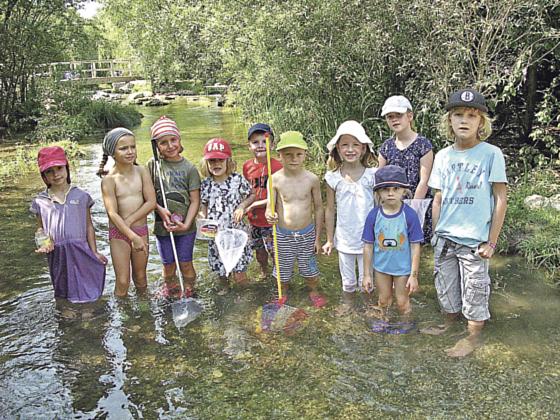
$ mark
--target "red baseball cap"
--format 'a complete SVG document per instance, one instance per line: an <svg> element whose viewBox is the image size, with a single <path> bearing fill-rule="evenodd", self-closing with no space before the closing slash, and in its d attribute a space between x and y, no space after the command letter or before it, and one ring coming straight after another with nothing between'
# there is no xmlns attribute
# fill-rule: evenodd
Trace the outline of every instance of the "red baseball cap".
<svg viewBox="0 0 560 420"><path fill-rule="evenodd" d="M222 138L213 138L206 143L204 150L204 159L227 159L232 157L232 153L231 148L227 141Z"/></svg>
<svg viewBox="0 0 560 420"><path fill-rule="evenodd" d="M37 162L41 173L52 167L57 166L68 166L68 161L64 149L58 146L52 146L50 147L45 147L39 150Z"/></svg>

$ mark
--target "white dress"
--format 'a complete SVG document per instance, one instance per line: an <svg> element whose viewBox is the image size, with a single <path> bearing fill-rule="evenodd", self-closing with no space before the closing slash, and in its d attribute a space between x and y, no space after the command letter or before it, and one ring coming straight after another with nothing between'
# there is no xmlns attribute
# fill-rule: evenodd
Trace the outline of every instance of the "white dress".
<svg viewBox="0 0 560 420"><path fill-rule="evenodd" d="M366 168L360 179L354 182L344 179L339 170L334 171L330 171L325 174L325 180L331 189L335 190L336 208L337 215L334 241L334 245L339 252L351 254L362 254L363 244L361 240L364 226L366 218L369 212L374 206L374 197L373 188L375 181L374 174L378 168Z"/></svg>

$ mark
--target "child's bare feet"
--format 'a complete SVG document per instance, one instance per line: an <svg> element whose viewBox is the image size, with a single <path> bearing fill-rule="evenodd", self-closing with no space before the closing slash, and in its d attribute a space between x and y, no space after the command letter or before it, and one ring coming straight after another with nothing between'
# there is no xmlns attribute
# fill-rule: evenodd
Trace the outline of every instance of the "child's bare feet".
<svg viewBox="0 0 560 420"><path fill-rule="evenodd" d="M442 325L431 326L424 328L420 329L420 333L430 335L436 336L441 335L447 331L449 329L450 325L446 324L440 324Z"/></svg>
<svg viewBox="0 0 560 420"><path fill-rule="evenodd" d="M478 337L473 336L469 336L460 340L451 348L445 350L446 354L450 357L464 357L472 353L476 348L480 347L482 343Z"/></svg>

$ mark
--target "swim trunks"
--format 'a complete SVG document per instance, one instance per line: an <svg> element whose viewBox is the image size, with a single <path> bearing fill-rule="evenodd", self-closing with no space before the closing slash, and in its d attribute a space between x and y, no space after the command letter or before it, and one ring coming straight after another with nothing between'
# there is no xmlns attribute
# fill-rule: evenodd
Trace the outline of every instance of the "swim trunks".
<svg viewBox="0 0 560 420"><path fill-rule="evenodd" d="M278 253L280 269L280 280L283 282L289 282L293 274L294 265L297 259L298 270L301 276L305 278L311 278L319 275L318 267L314 249L316 233L314 224L311 224L300 230L294 231L277 227L277 235ZM276 277L276 266L273 269L273 277Z"/></svg>
<svg viewBox="0 0 560 420"><path fill-rule="evenodd" d="M109 240L113 239L117 239L122 240L126 242L131 246L131 240L125 235L115 226L109 226ZM134 232L141 237L148 236L148 225L142 226L136 226L129 228Z"/></svg>

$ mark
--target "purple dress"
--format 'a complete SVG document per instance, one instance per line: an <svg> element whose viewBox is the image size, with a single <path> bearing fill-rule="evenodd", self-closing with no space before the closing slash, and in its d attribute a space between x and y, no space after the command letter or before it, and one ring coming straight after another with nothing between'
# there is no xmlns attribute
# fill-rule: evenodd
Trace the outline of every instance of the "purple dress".
<svg viewBox="0 0 560 420"><path fill-rule="evenodd" d="M32 202L30 211L41 218L44 231L51 236L55 243L54 251L48 254L48 261L51 278L56 297L68 299L71 303L82 303L95 301L102 295L105 281L105 265L99 261L89 246L87 240L87 209L93 205L93 201L90 195L77 187L71 187L66 196L65 203L60 203L52 200L47 191L40 192Z"/></svg>
<svg viewBox="0 0 560 420"><path fill-rule="evenodd" d="M379 152L382 157L387 161L387 165L397 165L405 170L412 194L414 195L420 180L420 159L433 149L433 147L429 139L419 134L416 138L408 147L403 150L397 148L394 137L387 139L382 145ZM424 234L426 242L430 240L432 235L432 229L431 204L426 213L424 225ZM433 198L429 188L425 198Z"/></svg>

